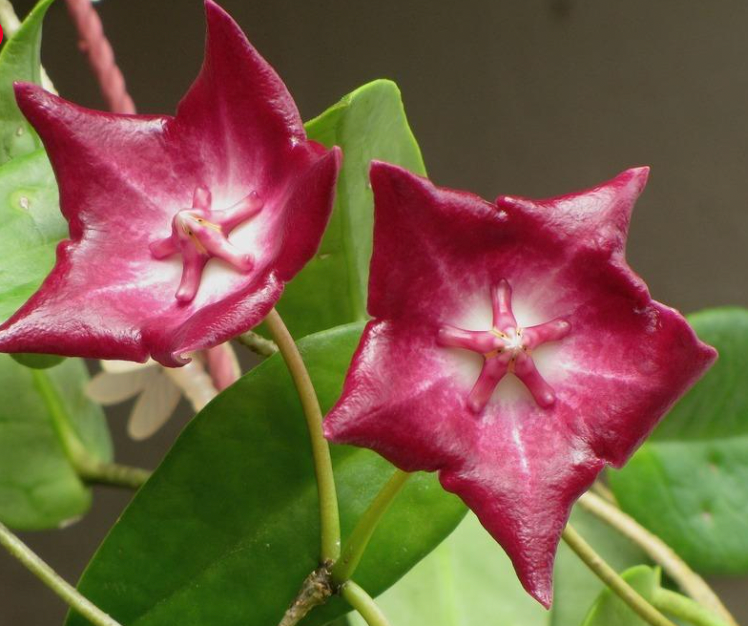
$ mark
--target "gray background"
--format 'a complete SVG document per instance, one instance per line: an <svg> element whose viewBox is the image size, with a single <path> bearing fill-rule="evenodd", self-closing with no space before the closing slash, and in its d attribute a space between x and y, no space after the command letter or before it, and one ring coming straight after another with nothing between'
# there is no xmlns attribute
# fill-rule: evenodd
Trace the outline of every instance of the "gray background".
<svg viewBox="0 0 748 626"><path fill-rule="evenodd" d="M707 306L748 303L744 265L748 257L748 123L744 116L748 103L748 3L737 0L688 1L492 0L453 2L386 0L371 2L223 0L253 42L284 78L307 120L356 87L379 76L395 79L402 89L411 124L419 140L432 178L440 184L473 190L491 199L500 193L543 197L590 186L634 165L652 165L651 181L634 214L629 251L630 263L646 278L655 297L688 312ZM200 0L104 0L98 6L140 112L172 112L201 65L204 25ZM82 522L63 531L26 536L29 542L70 580L74 580L128 499L127 494L97 488L94 510ZM75 38L62 1L58 0L47 19L42 59L64 96L95 108L103 106L88 68L76 49ZM34 626L61 623L62 604L13 561L0 555L0 626ZM113 419L119 461L153 467L180 429L184 416L146 444L128 443L123 434L123 409ZM748 621L745 581L721 581L717 584L740 619ZM17 9L24 14L33 2L16 0Z"/></svg>

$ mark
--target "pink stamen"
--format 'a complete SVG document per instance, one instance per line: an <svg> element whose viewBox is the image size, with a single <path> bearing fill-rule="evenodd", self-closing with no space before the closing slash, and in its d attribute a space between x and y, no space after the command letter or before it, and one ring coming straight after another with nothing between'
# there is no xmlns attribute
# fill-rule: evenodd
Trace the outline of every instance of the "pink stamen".
<svg viewBox="0 0 748 626"><path fill-rule="evenodd" d="M181 280L175 296L178 301L184 303L191 302L195 297L199 288L204 267L211 258L218 258L231 265L241 272L248 273L254 266L253 256L241 251L228 241L228 236L233 229L254 216L262 209L263 203L255 190L227 209L220 211L212 211L212 195L209 189L201 185L195 189L191 208L178 211L172 221L172 232L170 236L150 244L150 252L155 259L164 259L177 253L182 254L183 268Z"/></svg>
<svg viewBox="0 0 748 626"><path fill-rule="evenodd" d="M438 328L437 345L469 350L481 354L484 358L482 370L467 400L468 407L475 413L479 413L485 408L497 386L507 373L513 373L526 387L540 407L548 408L555 403L555 393L537 369L531 355L531 350L543 344L564 338L571 330L571 325L567 320L560 318L528 328L519 327L513 313L511 303L512 291L509 282L502 278L491 290L493 317L493 327L485 331L470 331L447 325Z"/></svg>

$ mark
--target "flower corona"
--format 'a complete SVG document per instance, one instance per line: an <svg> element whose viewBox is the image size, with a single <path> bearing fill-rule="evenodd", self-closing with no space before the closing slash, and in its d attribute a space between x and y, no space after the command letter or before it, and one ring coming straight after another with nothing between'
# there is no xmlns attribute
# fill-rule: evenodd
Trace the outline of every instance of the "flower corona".
<svg viewBox="0 0 748 626"><path fill-rule="evenodd" d="M439 328L437 341L441 346L465 349L483 355L484 362L479 378L469 394L468 405L473 412L480 413L485 407L497 386L507 373L512 373L523 382L539 406L550 407L555 401L555 394L552 388L544 379L532 359L532 351L541 345L564 338L571 330L571 323L561 318L527 328L518 327L511 305L511 285L503 279L491 289L493 321L492 328L486 331L470 331L446 325Z"/></svg>

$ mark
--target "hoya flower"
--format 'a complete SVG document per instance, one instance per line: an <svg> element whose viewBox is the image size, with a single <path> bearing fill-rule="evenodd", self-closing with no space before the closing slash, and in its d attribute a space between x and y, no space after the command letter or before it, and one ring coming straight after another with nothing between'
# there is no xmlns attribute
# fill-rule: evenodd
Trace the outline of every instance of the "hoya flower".
<svg viewBox="0 0 748 626"><path fill-rule="evenodd" d="M443 487L461 497L510 556L524 587L546 607L552 602L551 577L556 548L574 501L589 487L606 464L621 466L674 402L703 374L717 356L712 348L700 342L679 312L652 300L644 283L625 263L624 249L631 210L647 179L647 168L628 170L611 181L587 191L541 201L504 197L491 204L469 193L441 188L400 168L375 162L371 171L376 216L368 308L371 316L347 376L341 398L324 422L329 440L372 448L405 471L438 471Z"/></svg>
<svg viewBox="0 0 748 626"><path fill-rule="evenodd" d="M61 209L70 226L70 239L59 246L56 265L37 293L0 330L0 351L35 352L144 362L149 356L168 366L183 365L187 353L215 346L259 323L279 298L284 286L315 253L331 211L340 153L308 140L296 107L280 78L252 47L235 22L211 0L206 0L207 39L204 63L200 75L180 103L175 117L109 114L85 109L28 84L16 85L17 102L44 142L60 187Z"/></svg>
<svg viewBox="0 0 748 626"><path fill-rule="evenodd" d="M222 344L209 350L201 352L182 368L164 367L150 359L145 363L111 360L101 362L102 370L89 381L85 392L91 399L103 405L117 404L132 398L136 398L127 426L128 435L134 440L142 440L152 436L165 424L172 415L182 397L187 399L197 413L220 392L238 379L240 371L236 356L229 344Z"/></svg>

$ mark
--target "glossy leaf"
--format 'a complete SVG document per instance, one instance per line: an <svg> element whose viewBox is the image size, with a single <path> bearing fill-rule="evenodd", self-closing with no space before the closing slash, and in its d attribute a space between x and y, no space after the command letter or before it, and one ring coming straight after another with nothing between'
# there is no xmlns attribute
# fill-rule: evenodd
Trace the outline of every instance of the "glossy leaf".
<svg viewBox="0 0 748 626"><path fill-rule="evenodd" d="M78 438L91 455L105 461L111 459L111 445L102 410L85 397L84 389L88 376L84 363L73 359L46 371L35 371L18 364L7 355L0 355L0 521L17 529L32 530L56 527L87 512L91 499L91 492L80 480L68 460L57 435L52 412L59 398L59 407L64 411ZM44 379L49 380L55 397L51 398L42 392Z"/></svg>
<svg viewBox="0 0 748 626"><path fill-rule="evenodd" d="M377 601L393 624L427 624L431 626L458 626L478 624L509 626L568 626L580 623L589 607L604 586L565 545L560 546L554 574L556 591L550 613L546 611L524 591L519 582L510 561L473 515L469 514L456 531L397 584L382 595ZM629 543L595 518L577 508L573 515L573 524L618 571L643 560L643 555ZM354 613L349 616L352 626L366 626L361 617Z"/></svg>
<svg viewBox="0 0 748 626"><path fill-rule="evenodd" d="M507 556L480 524L472 512L452 534L398 583L376 600L393 625L419 624L434 626L490 625L513 626L543 626L549 624L549 613L524 591ZM365 621L357 614L350 614L351 626L366 626Z"/></svg>
<svg viewBox="0 0 748 626"><path fill-rule="evenodd" d="M187 427L148 483L140 490L93 559L80 583L81 592L121 622L130 626L187 624L258 625L277 624L307 574L316 567L319 539L317 498L308 435L296 393L279 354L257 367L210 403ZM444 538L464 516L465 508L456 498L443 491L433 475L420 474L412 478L384 518L357 573L356 580L374 595L392 584ZM344 535L350 532L358 517L394 470L380 457L363 449L340 447L333 450ZM300 342L324 410L330 407L340 392L343 377L361 332L361 324L326 331ZM305 625L324 624L348 612L341 600L337 598L305 619ZM81 626L86 622L73 615L67 624Z"/></svg>
<svg viewBox="0 0 748 626"><path fill-rule="evenodd" d="M52 170L43 149L15 159L0 167L0 320L5 320L17 310L38 288L54 265L56 244L68 234L67 225L59 210L58 194Z"/></svg>
<svg viewBox="0 0 748 626"><path fill-rule="evenodd" d="M418 145L408 125L399 90L393 81L376 80L359 88L306 125L308 137L328 147L338 145L344 152L343 166L338 179L336 200L331 219L317 254L287 287L278 307L292 333L299 337L321 330L354 321L365 319L369 263L372 247L373 219L373 198L369 183L369 163L373 158L401 165L416 173L425 174L425 169Z"/></svg>
<svg viewBox="0 0 748 626"><path fill-rule="evenodd" d="M602 592L581 626L647 626L647 622L641 618L611 590L606 587ZM644 599L651 601L656 591L660 586L660 569L641 565L627 570L621 577L632 586Z"/></svg>
<svg viewBox="0 0 748 626"><path fill-rule="evenodd" d="M53 0L41 0L24 21L19 30L5 45L0 55L0 164L18 156L33 152L41 147L41 143L36 133L23 116L17 106L13 89L14 81L41 83L41 69L40 56L42 21Z"/></svg>
<svg viewBox="0 0 748 626"><path fill-rule="evenodd" d="M689 318L701 338L717 348L721 355L714 367L672 410L652 436L622 470L610 473L610 484L623 509L664 540L700 572L716 574L735 574L748 572L748 473L748 310L735 308L705 310Z"/></svg>

